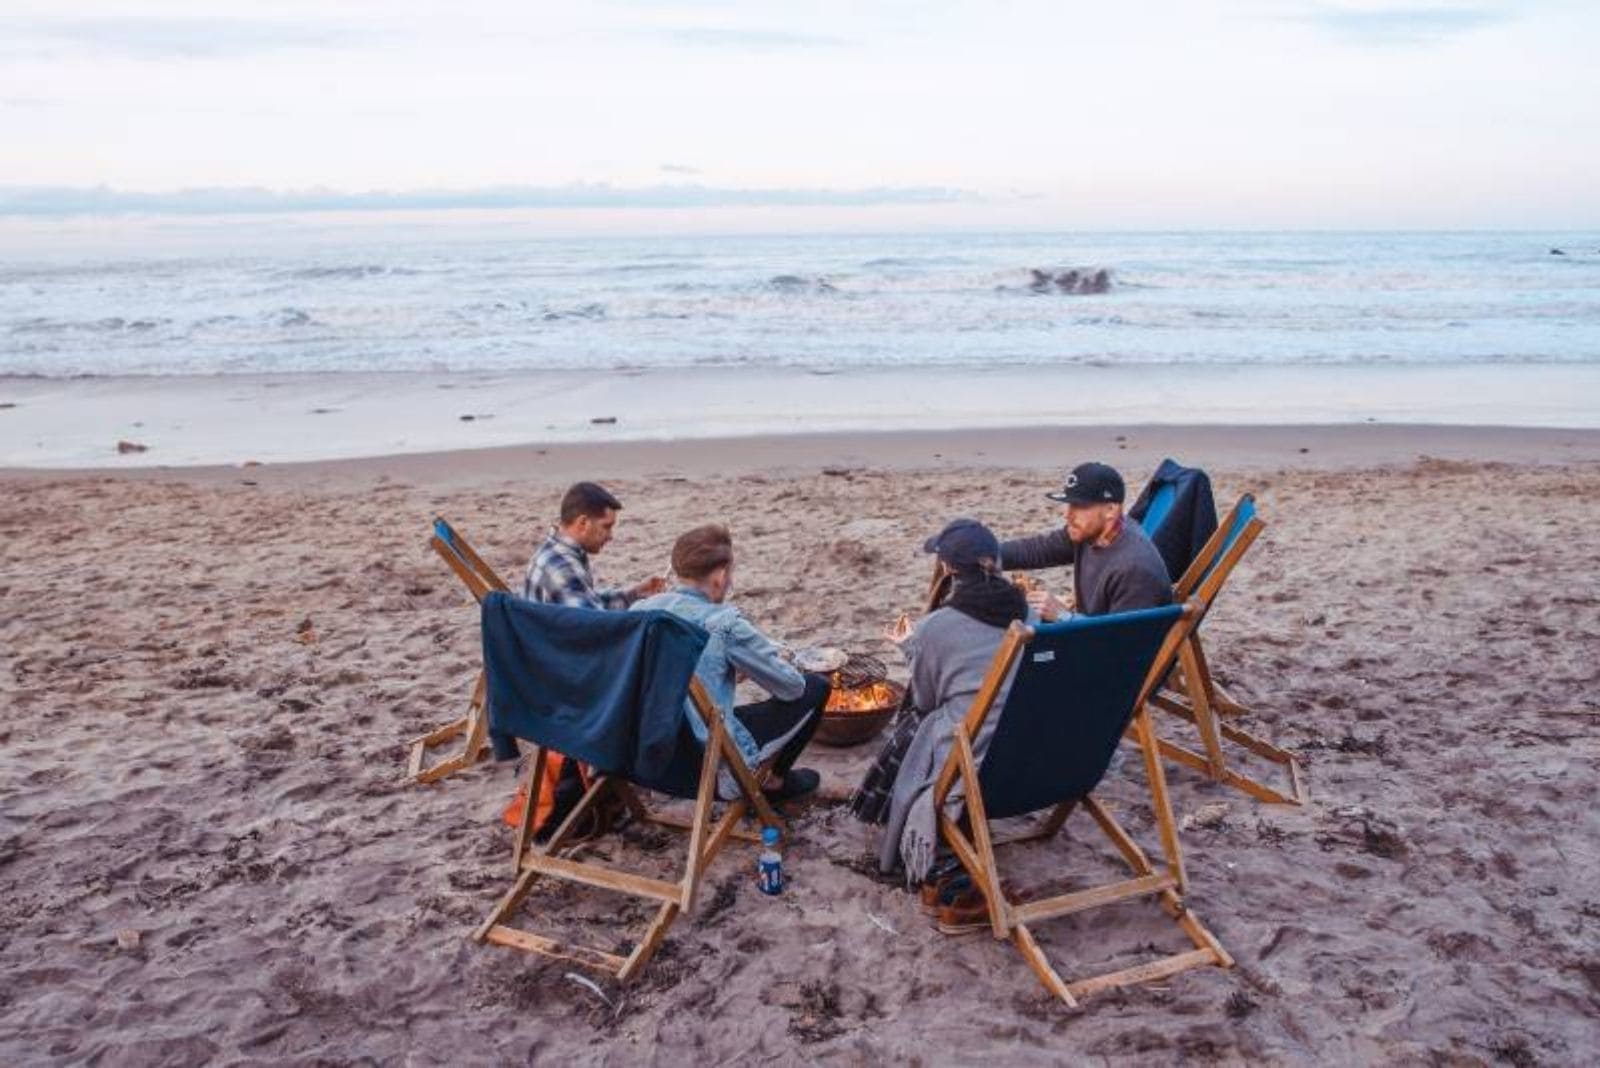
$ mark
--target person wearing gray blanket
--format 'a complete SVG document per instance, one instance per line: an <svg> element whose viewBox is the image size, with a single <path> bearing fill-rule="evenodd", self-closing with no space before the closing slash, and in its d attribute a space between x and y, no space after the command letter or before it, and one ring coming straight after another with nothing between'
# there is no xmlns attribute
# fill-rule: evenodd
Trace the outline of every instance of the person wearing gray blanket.
<svg viewBox="0 0 1600 1068"><path fill-rule="evenodd" d="M940 563L955 578L950 598L906 633L895 636L910 664L910 681L906 699L889 736L851 802L852 813L864 822L885 825L878 856L879 869L887 875L902 869L907 884L924 883L934 865L937 835L933 796L934 780L953 747L954 731L967 712L1011 623L1027 618L1027 602L1022 592L999 573L1000 543L991 530L973 519L956 519L924 544L925 551L937 554ZM992 716L974 745L980 761L999 718ZM996 699L1002 707L1010 684L1009 678Z"/></svg>

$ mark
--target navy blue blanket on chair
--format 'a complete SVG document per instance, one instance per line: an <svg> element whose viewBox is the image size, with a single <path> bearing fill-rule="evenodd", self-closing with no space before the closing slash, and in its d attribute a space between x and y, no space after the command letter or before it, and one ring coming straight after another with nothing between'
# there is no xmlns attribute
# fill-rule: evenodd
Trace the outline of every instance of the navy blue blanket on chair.
<svg viewBox="0 0 1600 1068"><path fill-rule="evenodd" d="M517 756L513 737L526 739L610 773L645 784L664 778L669 768L685 763L679 746L695 743L686 721L684 703L696 664L709 637L704 629L665 612L612 612L537 603L493 591L482 602L482 645L487 684L490 735L499 760Z"/></svg>
<svg viewBox="0 0 1600 1068"><path fill-rule="evenodd" d="M1139 523L1160 553L1173 582L1177 581L1218 528L1218 518L1209 477L1203 470L1185 467L1170 458L1163 460L1128 511L1128 515Z"/></svg>

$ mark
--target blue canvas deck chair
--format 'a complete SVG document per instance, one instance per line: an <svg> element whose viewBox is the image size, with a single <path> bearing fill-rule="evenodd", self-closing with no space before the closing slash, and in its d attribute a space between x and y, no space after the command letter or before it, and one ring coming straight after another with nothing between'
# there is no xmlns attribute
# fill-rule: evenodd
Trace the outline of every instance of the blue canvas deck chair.
<svg viewBox="0 0 1600 1068"><path fill-rule="evenodd" d="M1239 561L1266 526L1257 514L1254 497L1246 494L1233 506L1217 530L1174 586L1174 599L1195 601L1201 617L1179 651L1177 668L1151 702L1155 707L1192 723L1200 736L1203 752L1160 738L1159 749L1167 759L1205 773L1211 779L1266 802L1302 804L1306 797L1296 756L1225 721L1222 717L1249 716L1249 710L1238 702L1212 677L1198 628ZM1283 768L1288 781L1287 793L1251 777L1229 764L1223 742L1235 744L1260 759Z"/></svg>
<svg viewBox="0 0 1600 1068"><path fill-rule="evenodd" d="M480 673L474 685L466 716L452 721L411 740L407 779L419 783L429 783L480 762L488 748L484 676ZM508 590L498 575L443 518L435 518L429 544L460 579L480 604L490 592ZM462 748L452 755L426 767L429 749L464 736Z"/></svg>
<svg viewBox="0 0 1600 1068"><path fill-rule="evenodd" d="M1070 1005L1097 991L1165 978L1202 965L1232 966L1232 958L1181 901L1187 881L1162 767L1151 741L1155 738L1145 702L1168 671L1199 615L1196 605L1174 606L1032 627L1013 622L956 737L954 750L934 786L941 835L987 900L993 937L1012 941L1046 989ZM1034 932L1046 920L1114 903L1152 895L1192 941L1194 949L1075 981L1064 980L1049 962ZM996 848L1010 843L1052 838L1079 805L1086 809L1132 871L1132 877L1045 898L1018 902L1006 898ZM1158 868L1093 794L1125 733L1130 728L1145 744L1145 767L1164 858ZM1048 810L1048 817L1023 833L997 838L990 822ZM980 769L973 744L990 716L1000 716ZM965 804L964 817L952 820L944 803L959 782ZM1017 671L1003 709L995 706L996 696L1014 665Z"/></svg>
<svg viewBox="0 0 1600 1068"><path fill-rule="evenodd" d="M602 739L575 737L573 724L594 723L593 689L614 684L619 667L608 648L573 637L559 655L524 651L504 665L486 649L491 732L523 739L535 746L526 781L529 798L543 777L547 752L559 751L587 764L592 773L586 792L545 843L534 843L533 804L526 804L513 843L514 883L473 935L474 940L520 949L602 971L624 982L636 977L661 944L679 913L692 911L703 874L730 838L759 843L759 835L739 825L749 815L785 834L787 826L758 787L769 767L748 767L727 729L718 708L692 672L708 636L702 628L664 612L602 613L517 600L513 610L547 633L569 632L598 620L657 652L648 678L630 678L626 696L608 707L624 709ZM654 918L625 956L520 929L509 922L541 876L643 899L656 907ZM582 851L599 845L622 846L613 835L569 845L586 814L609 797L621 802L633 819L687 833L681 877L670 881L579 858ZM643 706L651 700L674 708L673 735L670 758L648 764L638 756L653 731ZM688 817L648 806L636 787L693 803ZM724 767L731 773L739 795L713 820L719 778ZM707 732L702 741L688 719L685 702L691 702Z"/></svg>

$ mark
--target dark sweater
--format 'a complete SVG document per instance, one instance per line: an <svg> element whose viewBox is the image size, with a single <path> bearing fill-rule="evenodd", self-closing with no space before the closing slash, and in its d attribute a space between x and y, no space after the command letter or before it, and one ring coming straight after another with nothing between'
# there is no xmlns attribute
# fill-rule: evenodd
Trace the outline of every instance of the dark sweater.
<svg viewBox="0 0 1600 1068"><path fill-rule="evenodd" d="M1157 607L1171 603L1171 580L1161 555L1137 523L1127 522L1118 538L1108 546L1074 545L1062 527L1033 537L1005 541L1001 547L1001 564L1006 570L1034 570L1058 566L1073 566L1075 611L1080 615L1094 616Z"/></svg>

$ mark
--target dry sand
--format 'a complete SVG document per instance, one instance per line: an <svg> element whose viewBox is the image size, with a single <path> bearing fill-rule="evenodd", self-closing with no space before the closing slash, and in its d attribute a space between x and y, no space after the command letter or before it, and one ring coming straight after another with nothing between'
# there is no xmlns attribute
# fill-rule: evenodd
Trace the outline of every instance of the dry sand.
<svg viewBox="0 0 1600 1068"><path fill-rule="evenodd" d="M404 738L460 713L477 664L475 614L467 594L424 545L430 516L446 514L508 578L517 574L577 457L573 452L127 476L0 475L0 1064L585 1062L1258 1063L1586 1064L1600 1047L1600 818L1595 808L1600 627L1600 444L1592 433L1554 441L1483 433L1379 447L1353 433L1213 442L1175 432L1101 444L1137 480L1163 451L1212 468L1223 500L1254 490L1269 525L1205 627L1214 666L1256 708L1255 727L1304 755L1312 802L1302 809L1262 806L1174 771L1188 854L1191 906L1239 960L1234 971L1207 969L1091 1000L1076 1014L1049 999L1012 948L981 934L952 940L934 933L911 897L862 874L873 836L834 805L806 809L785 855L792 889L776 901L755 892L748 848L731 846L714 866L697 915L681 919L640 984L595 995L558 965L466 939L509 880L508 833L497 817L513 785L510 765L478 767L429 788L401 784ZM841 447L740 443L588 455L629 507L599 570L618 580L658 569L676 532L706 517L731 521L741 554L737 600L779 637L887 652L879 629L918 600L926 570L915 544L952 514L979 514L1007 533L1041 530L1052 518L1038 491L1066 458L1017 436L952 437L927 449L856 441L834 475L804 465ZM1121 964L1142 947L1182 948L1181 935L1144 902L1044 927L1063 973ZM523 917L616 945L642 913L599 891L536 894ZM1020 861L1024 889L1107 871L1102 840L1081 815L1059 842ZM1135 762L1103 788L1139 839L1156 846ZM846 789L873 754L873 746L814 754L834 790ZM1561 458L1545 467L1482 462L1498 453ZM659 871L670 841L633 833Z"/></svg>

